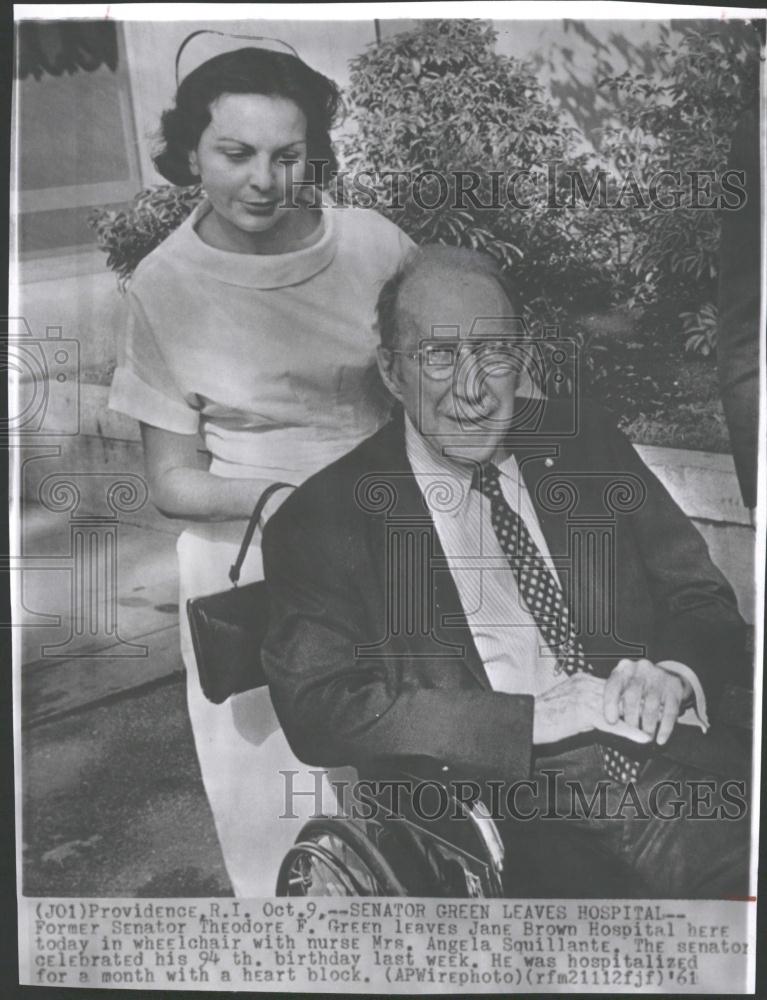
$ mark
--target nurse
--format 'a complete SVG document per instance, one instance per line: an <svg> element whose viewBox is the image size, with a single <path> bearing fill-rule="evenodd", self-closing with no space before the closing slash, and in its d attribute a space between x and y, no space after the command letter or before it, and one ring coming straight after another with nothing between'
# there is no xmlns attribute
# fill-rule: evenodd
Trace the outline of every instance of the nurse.
<svg viewBox="0 0 767 1000"><path fill-rule="evenodd" d="M179 537L180 607L191 597L224 590L247 520L263 488L276 480L297 484L356 445L385 422L388 406L375 378L375 303L382 284L394 273L413 244L405 234L375 211L325 206L315 194L336 166L329 134L339 103L338 87L292 54L247 46L209 59L180 82L174 107L162 115L162 147L154 164L172 184L203 186L205 198L181 226L139 264L127 294L128 318L119 349L109 406L139 420L152 499L165 516L198 522ZM207 701L200 689L186 616L181 614L181 649L187 673L188 706L201 771L233 890L238 897L273 895L278 865L315 803L307 797L294 797L294 813L303 802L306 816L286 820L284 770L299 771L294 787L313 788L312 779L288 748L265 690L241 693L218 707ZM242 571L243 584L263 577L257 533ZM269 501L264 520L289 494L282 490Z"/></svg>

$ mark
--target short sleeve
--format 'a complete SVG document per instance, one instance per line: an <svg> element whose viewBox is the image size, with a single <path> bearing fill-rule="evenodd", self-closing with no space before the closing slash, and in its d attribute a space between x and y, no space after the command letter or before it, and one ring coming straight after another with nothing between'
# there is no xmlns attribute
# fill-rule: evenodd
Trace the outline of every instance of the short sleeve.
<svg viewBox="0 0 767 1000"><path fill-rule="evenodd" d="M181 434L197 434L199 419L197 411L186 402L171 373L160 349L155 334L138 297L130 290L126 296L126 320L118 346L118 364L114 374L109 397L109 407L146 424Z"/></svg>
<svg viewBox="0 0 767 1000"><path fill-rule="evenodd" d="M397 226L397 231L399 247L400 259L401 263L404 263L417 246L413 240L401 229Z"/></svg>

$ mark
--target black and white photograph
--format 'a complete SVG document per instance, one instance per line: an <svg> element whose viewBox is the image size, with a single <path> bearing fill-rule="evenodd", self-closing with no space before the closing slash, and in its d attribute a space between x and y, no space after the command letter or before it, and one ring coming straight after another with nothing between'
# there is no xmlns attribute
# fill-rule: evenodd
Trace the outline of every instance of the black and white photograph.
<svg viewBox="0 0 767 1000"><path fill-rule="evenodd" d="M18 901L20 984L57 988L405 993L753 993L755 972L765 565L764 10L607 2L586 4L15 4L9 307L6 324Z"/></svg>

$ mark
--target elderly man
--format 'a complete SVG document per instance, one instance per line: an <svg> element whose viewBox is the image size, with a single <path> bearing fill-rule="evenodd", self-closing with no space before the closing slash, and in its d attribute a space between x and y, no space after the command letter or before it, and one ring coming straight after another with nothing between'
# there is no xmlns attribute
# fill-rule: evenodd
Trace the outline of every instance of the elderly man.
<svg viewBox="0 0 767 1000"><path fill-rule="evenodd" d="M554 402L520 390L520 382L540 383L541 358L565 367L568 346L521 337L518 303L511 301L492 262L469 251L421 247L382 291L379 304L381 376L399 405L391 422L345 457L313 477L286 501L264 530L263 551L272 607L264 660L278 714L296 754L311 765L352 765L367 773L426 764L443 777L535 785L555 773L577 784L586 799L605 788L607 810L571 814L565 822L549 822L535 809L502 824L511 845L506 891L515 895L720 896L747 891L748 824L744 808L727 811L721 782L746 774L736 749L716 741L706 718L741 639L742 625L732 590L713 564L697 531L603 413L571 399ZM707 781L707 821L669 820L671 799Z"/></svg>

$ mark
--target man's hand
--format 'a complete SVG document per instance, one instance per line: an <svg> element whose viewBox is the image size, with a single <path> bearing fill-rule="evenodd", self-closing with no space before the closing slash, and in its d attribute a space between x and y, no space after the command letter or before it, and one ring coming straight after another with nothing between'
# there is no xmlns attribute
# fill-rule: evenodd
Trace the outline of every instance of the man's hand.
<svg viewBox="0 0 767 1000"><path fill-rule="evenodd" d="M651 740L654 736L658 745L665 745L672 732L683 704L692 694L692 689L688 681L680 676L655 665L647 659L634 660L622 659L614 668L604 687L604 718L613 725L621 720L633 727L639 727Z"/></svg>
<svg viewBox="0 0 767 1000"><path fill-rule="evenodd" d="M611 722L605 718L604 709L606 684L604 680L585 673L577 673L535 699L533 726L533 744L554 743L566 738L596 729L631 739L640 743L648 743L651 738L640 729L618 718Z"/></svg>

